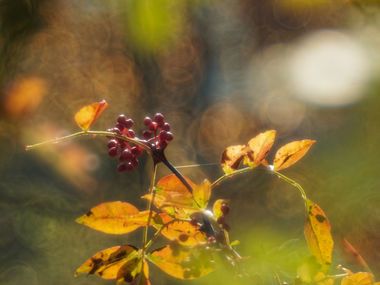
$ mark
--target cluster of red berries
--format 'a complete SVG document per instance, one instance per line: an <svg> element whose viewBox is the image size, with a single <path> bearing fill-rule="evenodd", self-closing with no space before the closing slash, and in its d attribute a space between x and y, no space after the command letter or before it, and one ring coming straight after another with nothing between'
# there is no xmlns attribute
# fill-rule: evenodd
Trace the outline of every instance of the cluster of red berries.
<svg viewBox="0 0 380 285"><path fill-rule="evenodd" d="M149 117L145 117L144 124L147 128L147 129L143 131L143 135L144 139L139 141L144 143L153 150L161 150L165 149L168 143L173 139L173 135L170 131L170 127L169 123L165 122L164 116L160 113L155 113L153 120ZM132 145L128 142L124 140L116 138L111 138L108 142L108 154L112 157L119 157L119 164L117 168L119 172L131 171L138 167L138 157L142 154L143 150L140 146ZM134 124L133 120L122 114L118 116L117 121L114 127L108 130L120 136L124 136L132 139L136 138L135 132L132 128Z"/></svg>
<svg viewBox="0 0 380 285"><path fill-rule="evenodd" d="M138 146L132 146L127 142L121 139L112 138L108 142L108 152L109 156L114 157L119 157L120 162L117 168L119 172L131 171L138 166L138 158L142 153L142 149ZM117 121L114 128L107 130L113 132L118 135L125 136L131 138L135 138L135 133L133 129L134 122L131 118L127 118L124 114L118 116Z"/></svg>
<svg viewBox="0 0 380 285"><path fill-rule="evenodd" d="M143 135L144 139L148 142L150 146L156 149L165 149L168 143L173 140L173 135L170 131L170 124L166 122L164 116L160 113L156 113L153 118L147 117L144 118L144 125L148 128L143 131Z"/></svg>

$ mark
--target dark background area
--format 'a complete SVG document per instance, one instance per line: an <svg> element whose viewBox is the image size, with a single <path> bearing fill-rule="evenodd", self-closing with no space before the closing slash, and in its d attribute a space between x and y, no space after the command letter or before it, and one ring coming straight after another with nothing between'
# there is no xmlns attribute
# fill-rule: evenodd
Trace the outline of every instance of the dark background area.
<svg viewBox="0 0 380 285"><path fill-rule="evenodd" d="M280 0L261 1L257 0L125 0L95 1L53 0L0 0L0 284L57 285L113 284L95 277L74 278L73 273L80 264L98 250L122 243L140 243L141 231L125 236L108 236L76 224L74 219L103 201L126 200L142 208L146 205L139 197L145 193L149 183L150 161L143 159L138 171L126 174L116 173L116 161L108 158L105 140L86 138L25 153L25 145L77 131L72 115L82 106L105 98L110 105L93 129L105 129L112 126L120 112L133 117L138 127L146 115L161 111L171 124L175 138L166 151L174 165L218 163L225 146L244 143L259 132L268 129L277 129L278 137L274 149L291 140L310 138L318 141L304 160L283 173L302 184L308 195L324 209L332 224L335 243L334 265L341 263L355 270L363 270L341 251L340 238L345 237L359 250L376 275L380 276L380 198L379 189L380 97L380 6L378 1ZM259 280L271 280L275 273L290 281L296 274L297 267L308 255L303 235L303 204L296 190L266 173L258 171L229 181L216 190L213 197L231 199L231 238L241 240L237 250L246 258L245 266L251 277L249 281L236 278L229 266L200 280L189 282L173 280L151 266L152 284L245 284ZM216 165L182 169L183 173L199 183L206 177L213 181L223 173ZM169 173L161 166L159 176Z"/></svg>

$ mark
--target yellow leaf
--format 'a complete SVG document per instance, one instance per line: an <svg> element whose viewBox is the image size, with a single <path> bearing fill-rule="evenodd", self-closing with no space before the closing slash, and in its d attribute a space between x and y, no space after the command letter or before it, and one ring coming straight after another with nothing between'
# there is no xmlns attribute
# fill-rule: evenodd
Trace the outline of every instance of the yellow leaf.
<svg viewBox="0 0 380 285"><path fill-rule="evenodd" d="M350 274L342 279L341 284L342 285L374 285L374 281L373 276L371 273L367 272L356 272L358 273Z"/></svg>
<svg viewBox="0 0 380 285"><path fill-rule="evenodd" d="M194 225L188 221L176 221L168 223L161 232L162 235L170 240L175 241L182 245L192 247L198 245L207 243L207 237L205 233L199 230L199 226Z"/></svg>
<svg viewBox="0 0 380 285"><path fill-rule="evenodd" d="M209 180L205 179L200 185L195 185L193 188L193 195L194 199L199 207L202 209L204 209L206 208L211 195L211 184Z"/></svg>
<svg viewBox="0 0 380 285"><path fill-rule="evenodd" d="M222 208L222 205L228 205L229 201L225 199L218 199L214 202L213 207L213 214L216 220L220 217L224 215L221 208Z"/></svg>
<svg viewBox="0 0 380 285"><path fill-rule="evenodd" d="M224 172L224 173L229 174L231 173L238 168L241 161L246 153L247 149L247 145L233 145L235 146L230 146L226 148L222 154L221 163L222 168Z"/></svg>
<svg viewBox="0 0 380 285"><path fill-rule="evenodd" d="M331 234L331 226L325 214L321 208L315 203L310 200L306 201L307 212L307 216L305 224L304 231L305 237L310 251L320 265L322 265L323 270L327 270L332 261L332 254L334 243Z"/></svg>
<svg viewBox="0 0 380 285"><path fill-rule="evenodd" d="M179 279L188 279L186 280L195 279L204 276L214 271L214 262L213 264L211 253L203 247L197 247L189 248L183 247L175 243L173 243L162 248L155 250L148 256L149 260L163 271L169 275Z"/></svg>
<svg viewBox="0 0 380 285"><path fill-rule="evenodd" d="M137 256L137 251L135 247L128 245L122 246L116 246L109 248L103 250L98 252L86 261L76 270L75 275L84 274L96 274L104 279L116 279L118 275L120 269L129 261Z"/></svg>
<svg viewBox="0 0 380 285"><path fill-rule="evenodd" d="M149 280L149 269L148 264L145 260L142 267L142 259L139 257L135 257L137 258L131 259L122 266L119 270L117 276L117 285L121 284L125 284L127 283L131 285L149 285L151 284Z"/></svg>
<svg viewBox="0 0 380 285"><path fill-rule="evenodd" d="M82 130L87 131L95 121L102 113L106 108L107 108L108 104L105 100L102 100L102 101L90 104L83 107L76 113L74 117L75 121Z"/></svg>
<svg viewBox="0 0 380 285"><path fill-rule="evenodd" d="M314 281L316 285L333 285L334 283L334 279L325 275L326 274L322 272L318 272L314 278Z"/></svg>
<svg viewBox="0 0 380 285"><path fill-rule="evenodd" d="M272 147L276 136L276 131L274 130L269 130L262 133L251 139L248 143L249 150L245 156L244 159L244 164L245 164L251 167L255 167L261 164L261 163L265 158Z"/></svg>
<svg viewBox="0 0 380 285"><path fill-rule="evenodd" d="M145 211L140 212L135 206L126 202L114 201L116 202L109 202L103 203L93 208L86 214L80 217L75 221L82 224L99 231L110 234L125 234L133 231L142 226L145 226L147 223L149 212Z"/></svg>
<svg viewBox="0 0 380 285"><path fill-rule="evenodd" d="M294 141L283 146L277 151L275 156L273 165L275 171L282 170L289 167L294 164L304 156L315 142L314 140L305 139L307 140Z"/></svg>

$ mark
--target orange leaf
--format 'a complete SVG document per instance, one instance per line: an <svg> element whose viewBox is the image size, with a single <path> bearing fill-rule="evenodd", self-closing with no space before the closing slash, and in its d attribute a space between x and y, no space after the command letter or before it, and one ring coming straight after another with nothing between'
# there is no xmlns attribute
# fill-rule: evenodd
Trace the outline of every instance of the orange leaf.
<svg viewBox="0 0 380 285"><path fill-rule="evenodd" d="M162 248L155 250L148 256L149 260L163 271L169 275L179 279L188 279L186 280L195 279L204 276L214 271L214 264L212 260L211 252L206 250L204 247L195 247L191 248L183 247L175 243L173 243Z"/></svg>
<svg viewBox="0 0 380 285"><path fill-rule="evenodd" d="M82 224L99 231L110 234L125 234L133 231L142 226L146 225L148 218L148 211L144 211L140 212L135 206L126 202L114 201L116 202L109 202L103 203L93 208L86 214L80 217L75 221Z"/></svg>
<svg viewBox="0 0 380 285"><path fill-rule="evenodd" d="M105 279L116 279L118 275L120 269L129 261L137 256L137 250L135 247L128 245L122 246L116 246L109 248L103 250L98 252L86 261L76 270L75 275L84 274L96 274Z"/></svg>
<svg viewBox="0 0 380 285"><path fill-rule="evenodd" d="M199 208L195 202L192 195L188 190L177 177L173 174L166 176L159 180L155 188L156 193L154 201L154 205L161 210L169 214L178 218L188 218L190 214L194 212L199 211ZM185 178L193 190L197 187L189 178ZM149 200L153 197L150 193L141 197Z"/></svg>
<svg viewBox="0 0 380 285"><path fill-rule="evenodd" d="M304 156L315 142L314 140L305 139L307 140L294 141L283 146L277 151L275 156L273 165L275 171L282 170L289 167L294 164Z"/></svg>
<svg viewBox="0 0 380 285"><path fill-rule="evenodd" d="M342 285L374 285L374 281L373 276L371 273L367 272L356 272L358 273L350 274L342 279L341 284Z"/></svg>
<svg viewBox="0 0 380 285"><path fill-rule="evenodd" d="M162 235L170 240L175 241L182 245L191 247L197 245L204 244L208 241L205 233L200 231L198 226L193 225L188 221L175 221L167 224L161 232Z"/></svg>
<svg viewBox="0 0 380 285"><path fill-rule="evenodd" d="M274 130L269 130L262 133L251 139L248 143L249 150L245 156L244 159L244 164L245 164L251 167L255 167L261 164L261 163L265 158L272 147L276 136L276 131Z"/></svg>
<svg viewBox="0 0 380 285"><path fill-rule="evenodd" d="M79 127L84 131L87 131L95 121L102 113L106 108L107 108L108 104L105 100L102 100L102 101L90 104L83 107L76 113L74 118Z"/></svg>
<svg viewBox="0 0 380 285"><path fill-rule="evenodd" d="M323 269L328 269L332 261L332 254L334 243L331 234L331 226L325 214L321 208L315 203L310 200L306 200L307 212L307 216L305 224L304 231L305 236L309 249L312 254L316 258L317 262L323 266Z"/></svg>
<svg viewBox="0 0 380 285"><path fill-rule="evenodd" d="M224 172L224 173L229 174L231 173L238 168L240 163L244 156L246 152L246 145L236 145L234 146L230 146L226 148L222 154L221 163L222 168Z"/></svg>

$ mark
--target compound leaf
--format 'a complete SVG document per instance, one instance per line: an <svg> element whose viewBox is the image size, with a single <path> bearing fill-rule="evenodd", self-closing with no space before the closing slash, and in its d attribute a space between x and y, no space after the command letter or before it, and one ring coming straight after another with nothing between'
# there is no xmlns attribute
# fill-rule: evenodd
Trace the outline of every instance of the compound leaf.
<svg viewBox="0 0 380 285"><path fill-rule="evenodd" d="M173 243L162 248L155 250L148 255L149 260L170 276L180 279L188 279L186 280L195 279L204 276L215 270L212 258L211 253L201 246L190 248L180 246L176 243Z"/></svg>
<svg viewBox="0 0 380 285"><path fill-rule="evenodd" d="M332 261L332 254L334 243L331 234L331 226L323 210L315 203L310 200L306 201L307 212L307 216L305 224L304 231L305 237L310 251L324 270L328 269Z"/></svg>
<svg viewBox="0 0 380 285"><path fill-rule="evenodd" d="M118 201L113 202L109 202L103 203L91 209L87 214L83 215L76 220L79 224L82 224L99 231L110 234L125 234L133 231L142 226L145 226L147 222L149 213L148 211L139 211L136 207L129 203Z"/></svg>
<svg viewBox="0 0 380 285"><path fill-rule="evenodd" d="M83 131L87 131L91 126L107 107L108 103L104 100L102 100L102 101L90 104L83 107L76 113L74 117L75 121L78 125Z"/></svg>
<svg viewBox="0 0 380 285"><path fill-rule="evenodd" d="M287 144L283 146L276 152L273 164L275 172L276 171L282 170L289 167L294 164L304 156L315 142L314 140L305 139L307 140L294 141Z"/></svg>

